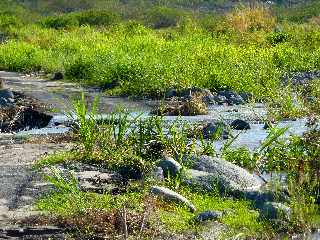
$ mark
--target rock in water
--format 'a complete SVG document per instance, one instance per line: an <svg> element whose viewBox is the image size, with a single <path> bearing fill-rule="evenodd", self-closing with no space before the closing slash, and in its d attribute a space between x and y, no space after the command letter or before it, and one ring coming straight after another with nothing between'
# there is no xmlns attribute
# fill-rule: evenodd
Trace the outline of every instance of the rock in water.
<svg viewBox="0 0 320 240"><path fill-rule="evenodd" d="M165 98L172 98L177 96L177 90L175 89L168 89L165 93Z"/></svg>
<svg viewBox="0 0 320 240"><path fill-rule="evenodd" d="M159 166L163 169L164 176L166 177L170 176L171 177L176 177L179 172L181 171L182 167L179 163L172 158L167 156L166 156L159 162Z"/></svg>
<svg viewBox="0 0 320 240"><path fill-rule="evenodd" d="M224 191L239 192L243 192L259 190L263 183L262 181L252 174L246 170L240 167L225 160L214 157L202 156L199 158L194 157L194 162L193 169L189 170L185 177L185 182L189 185L194 185L200 187L205 190L212 191L218 186L220 190Z"/></svg>
<svg viewBox="0 0 320 240"><path fill-rule="evenodd" d="M168 201L173 201L177 203L181 203L185 205L189 208L191 212L195 212L196 210L195 206L188 200L186 198L179 194L167 188L158 186L153 186L151 189L151 193L155 195L159 196Z"/></svg>
<svg viewBox="0 0 320 240"><path fill-rule="evenodd" d="M249 123L245 121L240 119L237 119L233 121L230 126L234 129L237 130L247 130L251 128Z"/></svg>
<svg viewBox="0 0 320 240"><path fill-rule="evenodd" d="M0 89L3 89L5 85L5 80L1 78L0 79Z"/></svg>
<svg viewBox="0 0 320 240"><path fill-rule="evenodd" d="M230 90L223 90L225 91L221 91L217 94L219 95L226 98L227 99L226 102L230 105L238 105L243 104L245 103L241 96L235 92Z"/></svg>
<svg viewBox="0 0 320 240"><path fill-rule="evenodd" d="M62 80L64 77L63 73L61 72L55 72L51 78L51 80Z"/></svg>
<svg viewBox="0 0 320 240"><path fill-rule="evenodd" d="M217 138L228 139L229 135L228 131L225 129L225 125L222 123L217 123L215 124L213 123L209 123L203 127L201 131L204 139L207 139L215 137Z"/></svg>

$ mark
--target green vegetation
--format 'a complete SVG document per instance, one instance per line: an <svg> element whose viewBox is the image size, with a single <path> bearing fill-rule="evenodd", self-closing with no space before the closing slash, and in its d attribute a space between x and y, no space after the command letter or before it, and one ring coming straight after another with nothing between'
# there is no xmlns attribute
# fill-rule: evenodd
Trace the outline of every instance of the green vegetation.
<svg viewBox="0 0 320 240"><path fill-rule="evenodd" d="M320 29L318 1L306 1L288 7L288 1L280 1L272 6L256 4L250 7L246 5L234 7L229 1L148 1L91 1L87 0L51 1L30 0L23 3L7 0L0 2L0 69L13 71L50 73L62 72L66 80L101 87L109 94L118 95L162 97L167 90L172 88L180 90L190 87L208 88L213 91L229 89L253 94L254 98L266 102L270 109L267 121L308 115L311 125L316 123L319 113L320 85L317 79L308 86L299 87L283 81L283 76L289 73L320 70ZM246 148L234 149L230 147L234 138L227 142L219 153L212 142L221 136L215 136L208 140L192 126L178 121L171 124L165 123L162 117L152 117L146 120L139 117L133 118L125 111L113 112L107 120L96 118L97 98L92 107L87 104L84 96L73 102L74 112L70 113L74 121L75 150L48 156L39 161L37 168L72 162L76 163L95 164L124 176L125 187L117 195L81 192L73 175L67 176L53 168L48 178L57 188L37 203L38 208L56 216L56 221L75 233L95 238L95 234L126 235L150 238L156 234L164 234L158 229L168 230L174 234L197 234L204 226L193 221L196 214L204 210L227 210L219 222L227 227L226 234L234 235L241 234L244 238L275 239L281 234L302 232L319 227L319 208L315 203L319 198L319 131L316 126L303 136L291 136L287 139L281 138L287 129L274 127L270 128L269 135L259 148L252 151ZM183 171L192 165L192 156L204 154L221 157L254 172L284 173L288 175L288 195L292 212L290 221L273 222L262 218L253 204L245 200L230 199L215 192L205 193L186 187L182 181ZM196 213L191 213L182 205L165 202L150 195L148 188L154 184L164 185L186 196L198 209ZM162 154L173 155L182 166L182 170L174 177L169 175L164 182L157 182L151 174ZM203 112L203 104L190 102L194 113ZM196 144L200 138L200 148Z"/></svg>
<svg viewBox="0 0 320 240"><path fill-rule="evenodd" d="M238 235L249 238L270 239L277 239L278 234L304 232L320 227L319 208L315 203L319 197L319 180L318 176L319 162L319 133L316 126L304 136L293 136L288 139L282 137L287 128L270 128L269 135L259 148L252 152L247 148L231 149L230 144L236 137L227 141L219 155L214 147L212 140L204 140L201 132L195 130L195 126L183 123L179 119L173 123L165 123L162 117L152 117L144 120L139 116L132 118L127 112L119 111L112 113L108 119L95 120L87 114L89 109L94 112L96 103L89 107L82 96L79 101L74 101L75 138L75 150L49 156L39 161L37 167L50 167L51 173L46 177L55 186L55 190L37 202L38 208L55 217L49 221L61 224L76 235L96 237L105 234L115 234L124 235L128 234L132 237L143 236L148 239L155 235L164 236L162 229L173 234L185 234L198 235L209 226L195 221L196 214L208 210L222 211L224 215L218 220L223 227L222 236L228 237ZM182 180L185 170L191 167L194 161L191 156L204 154L217 155L252 171L261 172L284 173L288 174L288 187L287 192L292 213L290 220L275 222L261 217L253 202L244 199L228 198L228 195L221 194L218 189L207 192L196 188L190 189ZM51 165L63 164L66 166L81 163L96 165L106 169L115 171L122 175L126 182L121 193L113 195L107 192L100 194L81 191L73 174L62 173ZM196 207L197 211L192 213L184 205L167 202L150 194L148 189L155 184L165 186L180 193L191 201ZM174 155L183 167L175 176L169 176L162 182L155 179L152 171L163 154ZM278 182L273 182L275 191L281 191ZM123 221L127 223L128 233L125 227L116 228L117 225L123 226ZM197 138L202 143L196 148ZM96 221L94 216L99 216Z"/></svg>
<svg viewBox="0 0 320 240"><path fill-rule="evenodd" d="M89 5L80 11L43 17L38 14L33 23L25 23L20 13L24 8L20 6L16 12L1 15L0 29L7 37L7 41L0 45L0 68L15 71L41 71L50 72L63 71L68 80L104 87L114 86L107 91L113 94L161 96L169 88L181 89L192 86L204 87L213 90L229 88L242 92L252 92L256 97L270 100L278 97L282 75L289 72L314 70L319 69L319 45L320 27L316 22L302 23L283 21L274 12L263 7L240 8L224 15L212 16L205 12L196 14L187 8L183 10L175 8L174 4L167 6L153 6L141 1L131 13L121 14L120 9L128 10L126 5L111 4L101 7L97 1L92 5L83 2L81 6ZM103 10L91 10L97 5ZM77 4L72 2L61 5ZM37 3L42 8L44 3ZM24 9L27 14L31 10ZM55 4L53 0L49 7Z"/></svg>

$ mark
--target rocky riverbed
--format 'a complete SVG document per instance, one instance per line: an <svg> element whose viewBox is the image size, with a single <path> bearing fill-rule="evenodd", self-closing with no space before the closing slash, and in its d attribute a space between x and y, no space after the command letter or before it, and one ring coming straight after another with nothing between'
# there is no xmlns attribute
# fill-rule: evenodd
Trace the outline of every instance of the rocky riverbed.
<svg viewBox="0 0 320 240"><path fill-rule="evenodd" d="M19 121L20 125L26 123L24 128L20 126L16 128L1 128L9 133L0 133L0 230L0 236L15 237L38 235L49 237L51 230L55 236L60 229L52 230L43 227L43 231L24 228L25 232L19 230L20 225L13 225L21 219L38 213L32 210L32 204L36 198L48 190L48 186L32 168L32 164L40 157L57 151L66 150L72 147L65 141L60 143L44 140L47 138L65 135L71 130L72 123L65 113L72 111L71 99L85 93L89 101L93 100L95 96L100 96L99 103L100 112L97 118L106 119L110 118L110 113L120 105L128 110L132 119L139 115L144 119L150 118L152 110L159 105L159 101L153 100L133 100L128 98L112 97L106 97L97 89L87 89L77 85L56 80L44 80L39 77L7 72L0 72L0 77L5 80L7 88L13 91L13 99L19 103L24 101L26 105L34 106L34 101L38 101L47 107L36 110L40 115L30 121L33 123L39 120L40 124L31 124L27 121ZM263 104L257 103L245 103L244 97L226 92L221 92L214 96L206 95L207 105L207 111L205 115L186 116L166 116L162 119L166 122L180 121L202 126L202 130L209 134L215 131L217 124L222 122L231 130L228 134L235 135L241 133L231 145L236 147L246 146L250 149L257 149L269 133L265 126L266 116L266 110ZM262 180L245 170L221 159L203 157L197 160L183 180L186 184L200 187L207 190L211 187L210 182L213 178L220 181L236 197L245 195L249 199L253 200L258 208L263 212L276 214L278 209L288 215L290 211L285 206L275 202L272 196L261 192ZM88 169L82 166L78 169L77 176L85 191L105 192L104 186L112 187L110 191L117 191L115 186L119 180L117 173L100 171L99 169ZM286 135L293 134L301 135L308 130L305 119L281 121L277 126L289 128ZM187 199L162 187L154 186L152 192L178 202L183 202L194 212L194 206ZM173 175L180 170L179 164L173 159L164 159L161 168ZM207 218L216 219L223 213L207 212L197 217L201 219ZM215 149L221 149L229 136L215 141ZM174 89L166 94L168 102L175 97L180 97ZM47 115L45 124L42 117ZM29 115L24 115L23 119L27 119ZM39 141L30 141L30 137ZM314 235L312 239L316 239L319 235ZM62 171L67 170L61 166ZM106 184L101 186L101 181Z"/></svg>

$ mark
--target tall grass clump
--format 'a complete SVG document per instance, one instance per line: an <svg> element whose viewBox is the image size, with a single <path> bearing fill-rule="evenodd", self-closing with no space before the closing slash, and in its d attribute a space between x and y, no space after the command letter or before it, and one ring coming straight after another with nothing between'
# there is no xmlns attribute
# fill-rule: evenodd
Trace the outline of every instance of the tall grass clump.
<svg viewBox="0 0 320 240"><path fill-rule="evenodd" d="M76 134L78 137L79 142L83 147L85 157L92 157L93 152L97 142L98 136L97 121L96 123L97 115L97 109L99 101L99 97L95 97L95 98L90 108L88 104L87 104L84 93L82 93L81 98L72 102L73 107L73 111L69 112L69 117L74 121Z"/></svg>

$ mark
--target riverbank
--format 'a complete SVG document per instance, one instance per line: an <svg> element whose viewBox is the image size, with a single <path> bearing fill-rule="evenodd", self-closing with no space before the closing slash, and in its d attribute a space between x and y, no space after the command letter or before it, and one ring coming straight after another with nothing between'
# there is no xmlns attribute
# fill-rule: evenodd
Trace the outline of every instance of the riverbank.
<svg viewBox="0 0 320 240"><path fill-rule="evenodd" d="M245 237L276 238L287 231L273 229L274 219L280 218L285 227L291 227L291 220L287 220L289 208L295 220L295 207L292 192L281 191L276 194L289 194L290 201L274 198L273 188L266 190L264 181L277 183L277 174L261 174L256 170L278 171L276 165L265 168L263 162L268 159L277 158L276 151L283 150L283 164L291 157L289 140L291 135L303 139L303 133L311 130L305 119L281 121L269 130L265 128L266 110L263 104L225 105L208 105L208 115L174 117L170 116L158 117L148 115L157 101L153 100L145 100L133 101L129 99L100 96L100 112L90 114L90 106L95 96L102 95L98 91L56 81L50 81L14 73L1 72L0 77L5 78L8 87L37 99L49 106L54 106L55 111L47 111L54 117L48 128L1 135L1 170L5 184L1 184L2 208L5 213L1 222L4 227L15 222L22 228L28 223L56 225L58 221L63 223L57 234L63 231L76 237L84 236L83 228L78 224L82 222L90 231L87 236L103 236L103 230L118 234L121 239L126 233L124 228L114 229L113 225L108 226L98 225L108 219L114 219L115 223L123 221L125 210L127 220L128 234L134 236L139 232L148 238L153 230L159 240L165 237L173 239L213 237L213 231L220 232L220 236L232 236L242 233ZM167 194L170 189L188 199L187 208L179 196L174 198L177 203L167 202ZM18 215L25 217L34 212L24 211L31 205L37 211L42 210L42 217L24 220ZM44 186L48 183L39 177L44 171L56 191L48 192L48 187L41 190L34 186ZM243 130L232 130L232 123L236 120L242 120L251 127ZM209 210L209 219L201 223L192 222L198 215ZM102 221L94 227L90 222L94 221L93 216L101 216ZM63 113L73 110L76 117L70 120ZM64 128L60 125L70 128L62 135L52 130ZM157 190L152 190L160 186L167 189L157 197ZM189 213L188 203L194 204L195 213ZM225 132L219 133L219 123L225 124ZM123 109L119 112L112 112L120 102ZM79 97L83 92L89 97L84 102ZM289 236L294 237L297 233L290 228ZM280 172L289 171L280 163ZM76 182L73 182L70 171L76 175ZM89 108L84 112L80 111L87 103ZM147 215L142 215L141 208L148 211ZM315 230L316 223L312 220L312 230ZM211 183L210 178L218 180L215 184ZM77 96L78 100L72 104L72 99ZM55 99L65 99L63 104ZM160 217L150 214L154 211ZM31 168L34 163L38 170ZM209 135L207 141L202 138ZM207 154L206 161L201 160ZM153 225L154 220L159 224ZM215 176L217 170L220 174Z"/></svg>

